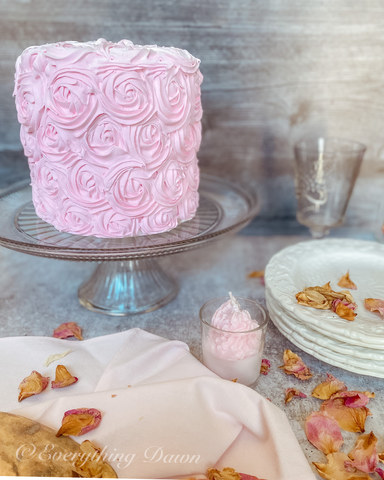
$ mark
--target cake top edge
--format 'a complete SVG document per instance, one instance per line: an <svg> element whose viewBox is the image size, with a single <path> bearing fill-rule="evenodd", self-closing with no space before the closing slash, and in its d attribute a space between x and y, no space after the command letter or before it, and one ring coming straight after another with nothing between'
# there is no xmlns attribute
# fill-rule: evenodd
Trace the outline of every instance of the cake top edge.
<svg viewBox="0 0 384 480"><path fill-rule="evenodd" d="M186 50L174 47L167 47L155 45L138 45L129 40L123 39L116 43L107 40L103 38L99 38L98 40L85 42L71 41L64 41L36 46L31 46L25 49L17 59L16 66L21 62L23 58L38 54L42 54L56 60L73 55L97 54L107 62L120 61L124 63L147 64L153 64L170 63L177 66L185 66L189 70L197 71L201 62L200 60L192 55Z"/></svg>

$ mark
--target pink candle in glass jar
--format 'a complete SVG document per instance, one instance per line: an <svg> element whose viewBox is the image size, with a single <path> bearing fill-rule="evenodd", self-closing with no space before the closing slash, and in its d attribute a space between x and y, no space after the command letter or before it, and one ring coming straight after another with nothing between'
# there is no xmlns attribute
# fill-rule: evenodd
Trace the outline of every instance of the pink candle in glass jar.
<svg viewBox="0 0 384 480"><path fill-rule="evenodd" d="M259 376L265 339L265 334L268 321L267 311L258 303L250 299L236 298L229 292L229 297L215 299L208 302L203 306L200 312L202 335L203 364L224 379L233 380L248 386L254 386Z"/></svg>

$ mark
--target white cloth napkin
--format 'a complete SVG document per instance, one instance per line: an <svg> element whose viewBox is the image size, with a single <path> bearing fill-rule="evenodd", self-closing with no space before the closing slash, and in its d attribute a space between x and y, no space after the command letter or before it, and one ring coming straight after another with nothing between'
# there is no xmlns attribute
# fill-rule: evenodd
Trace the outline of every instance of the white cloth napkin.
<svg viewBox="0 0 384 480"><path fill-rule="evenodd" d="M17 337L0 339L0 360L1 370L0 410L15 413L38 421L56 430L60 427L64 412L73 408L96 408L102 412L102 420L98 428L75 440L79 442L88 439L103 450L107 460L121 478L164 478L203 474L210 467L223 468L228 466L266 480L311 480L315 478L292 431L284 413L270 402L248 387L218 378L191 355L186 344L178 341L171 341L135 328L124 332L79 342L45 337ZM21 404L17 402L19 382L34 370L54 379L57 364L64 364L71 374L80 378L77 383L63 389L52 390L50 386L39 395L26 399ZM71 348L73 352L48 367L42 366L49 355L63 352Z"/></svg>

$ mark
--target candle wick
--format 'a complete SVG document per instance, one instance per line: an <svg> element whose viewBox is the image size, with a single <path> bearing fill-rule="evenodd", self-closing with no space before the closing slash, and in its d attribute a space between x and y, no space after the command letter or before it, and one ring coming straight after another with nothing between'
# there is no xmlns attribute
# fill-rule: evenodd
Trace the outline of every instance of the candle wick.
<svg viewBox="0 0 384 480"><path fill-rule="evenodd" d="M241 307L239 303L233 295L232 292L229 292L229 294L230 300L232 305L236 310L241 311Z"/></svg>

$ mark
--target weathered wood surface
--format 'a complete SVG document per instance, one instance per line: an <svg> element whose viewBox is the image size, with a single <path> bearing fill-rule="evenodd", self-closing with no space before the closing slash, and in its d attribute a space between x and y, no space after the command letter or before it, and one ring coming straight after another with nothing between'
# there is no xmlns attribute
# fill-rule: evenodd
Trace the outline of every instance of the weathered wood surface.
<svg viewBox="0 0 384 480"><path fill-rule="evenodd" d="M0 0L0 150L20 148L19 131L12 94L15 59L27 46L62 40L84 41L104 37L113 41L126 38L140 44L174 45L188 50L202 60L201 69L204 75L202 90L204 112L203 123L203 139L200 155L201 166L237 180L250 181L261 187L264 202L263 211L264 216L286 217L293 214L295 207L292 176L292 143L306 133L315 131L358 140L368 145L363 176L376 179L373 188L376 198L366 205L371 221L382 183L384 152L384 2L377 0L289 0L118 0L69 0L65 2L37 0ZM359 200L353 216L363 218ZM362 190L357 198L368 196Z"/></svg>

